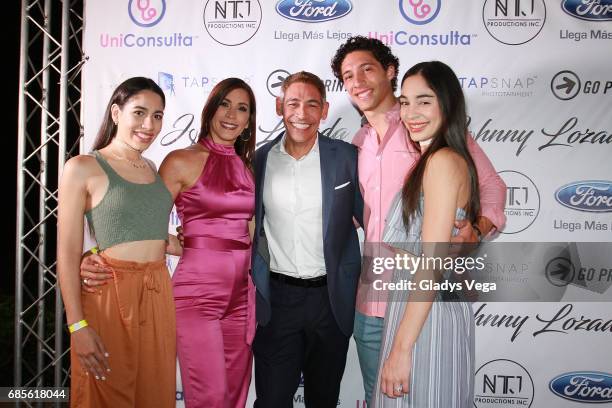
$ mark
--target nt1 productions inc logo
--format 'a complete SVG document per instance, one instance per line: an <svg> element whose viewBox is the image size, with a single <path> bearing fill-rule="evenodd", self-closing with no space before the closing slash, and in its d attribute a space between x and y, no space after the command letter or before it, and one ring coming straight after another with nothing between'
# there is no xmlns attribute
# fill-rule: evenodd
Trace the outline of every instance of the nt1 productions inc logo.
<svg viewBox="0 0 612 408"><path fill-rule="evenodd" d="M514 406L531 407L534 396L534 385L533 380L530 374L524 366L512 360L506 359L496 359L488 362L482 365L475 373L474 400L474 406L477 408L504 408L508 406Z"/></svg>
<svg viewBox="0 0 612 408"><path fill-rule="evenodd" d="M524 44L534 39L541 31L544 26L546 18L546 8L544 0L486 0L483 7L483 23L488 33L496 40L501 43L508 45L519 45Z"/></svg>
<svg viewBox="0 0 612 408"><path fill-rule="evenodd" d="M262 9L259 0L237 1L218 1L208 0L205 5L203 15L204 25L206 30L213 40L220 44L228 46L237 46L245 43L255 36L261 24L262 18Z"/></svg>

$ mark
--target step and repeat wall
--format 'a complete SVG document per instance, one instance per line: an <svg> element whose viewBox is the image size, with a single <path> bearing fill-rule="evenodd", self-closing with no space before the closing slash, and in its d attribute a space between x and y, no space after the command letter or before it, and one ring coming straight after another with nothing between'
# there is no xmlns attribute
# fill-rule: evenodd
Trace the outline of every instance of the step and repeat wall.
<svg viewBox="0 0 612 408"><path fill-rule="evenodd" d="M83 72L84 152L90 149L112 89L129 76L146 76L156 80L167 96L163 130L146 154L158 164L172 150L187 147L197 140L201 109L214 84L227 77L241 77L253 88L257 99L257 145L276 137L284 128L274 106L280 83L290 73L304 69L320 75L327 88L330 112L320 129L325 135L350 142L361 122L343 87L330 70L330 61L338 46L354 34L377 38L387 44L400 59L399 77L416 62L439 59L451 66L458 75L467 98L471 132L507 185L506 226L495 242L580 242L588 253L588 242L611 243L612 233L612 0L480 0L458 1L428 0L89 0L85 6L84 52L88 58ZM612 262L582 255L577 266L570 256L558 256L544 261L546 277L568 273L566 292L554 302L478 302L473 305L477 328L475 407L569 407L612 401L612 309L607 301L612 283ZM364 407L360 370L352 340L338 407ZM514 263L490 266L519 281L529 270L518 256ZM296 407L305 405L301 386L294 398ZM583 296L587 282L601 289ZM173 211L169 231L180 222ZM184 406L179 383L176 406ZM252 383L248 404L255 400ZM171 269L177 260L168 259ZM565 297L571 291L578 296Z"/></svg>

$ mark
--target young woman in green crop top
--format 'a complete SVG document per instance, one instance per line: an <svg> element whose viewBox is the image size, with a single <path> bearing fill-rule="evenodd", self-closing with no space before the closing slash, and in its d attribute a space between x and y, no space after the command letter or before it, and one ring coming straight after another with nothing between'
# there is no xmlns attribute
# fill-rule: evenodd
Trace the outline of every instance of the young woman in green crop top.
<svg viewBox="0 0 612 408"><path fill-rule="evenodd" d="M71 406L148 406L169 407L175 405L175 315L170 278L165 265L168 217L172 206L172 197L159 176L153 164L141 155L153 142L161 130L165 100L163 92L153 80L134 76L119 85L111 97L91 155L80 155L69 160L64 167L59 190L57 269L71 337ZM102 256L112 272L112 284L106 285L94 293L82 293L79 272L83 240L84 216L86 216L99 244Z"/></svg>

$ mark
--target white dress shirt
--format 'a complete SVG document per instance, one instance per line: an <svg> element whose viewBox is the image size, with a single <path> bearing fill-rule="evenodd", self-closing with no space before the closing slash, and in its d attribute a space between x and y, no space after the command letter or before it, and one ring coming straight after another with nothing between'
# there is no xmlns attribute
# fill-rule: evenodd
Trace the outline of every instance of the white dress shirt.
<svg viewBox="0 0 612 408"><path fill-rule="evenodd" d="M269 152L266 165L263 196L264 214L264 227L270 254L270 270L279 273L298 278L309 278L318 277L326 274L323 246L322 194L321 171L318 137L310 152L296 160L285 151L285 136Z"/></svg>

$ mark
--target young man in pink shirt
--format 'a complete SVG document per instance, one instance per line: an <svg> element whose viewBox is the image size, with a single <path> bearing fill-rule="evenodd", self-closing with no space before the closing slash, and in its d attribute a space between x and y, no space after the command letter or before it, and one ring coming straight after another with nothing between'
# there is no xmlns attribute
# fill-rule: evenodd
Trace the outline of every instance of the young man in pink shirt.
<svg viewBox="0 0 612 408"><path fill-rule="evenodd" d="M332 60L331 66L335 76L342 81L352 101L363 114L366 122L354 137L353 143L358 149L358 169L360 185L364 200L364 225L365 235L364 258L371 257L382 237L386 215L393 198L402 187L407 173L418 158L420 153L409 141L408 134L400 119L400 106L394 94L397 84L399 60L381 41L356 35L340 46ZM376 379L386 305L385 295L373 290L371 278L363 269L358 289L354 333L367 400L369 404ZM505 222L504 209L506 187L485 154L471 137L467 136L469 149L478 171L481 205L482 211L475 225L458 222L460 233L452 242L476 242L496 229L502 228Z"/></svg>

